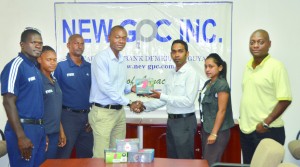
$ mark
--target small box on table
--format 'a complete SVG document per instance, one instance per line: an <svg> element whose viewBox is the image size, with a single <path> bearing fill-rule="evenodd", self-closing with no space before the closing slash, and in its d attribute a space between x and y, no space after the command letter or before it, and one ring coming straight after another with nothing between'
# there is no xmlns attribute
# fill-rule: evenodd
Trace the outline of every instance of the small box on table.
<svg viewBox="0 0 300 167"><path fill-rule="evenodd" d="M119 152L115 150L117 149L112 149L113 148L109 149L105 149L104 152L104 161L107 163L122 163L127 162L127 152Z"/></svg>
<svg viewBox="0 0 300 167"><path fill-rule="evenodd" d="M151 163L154 159L154 149L142 149L137 152L128 152L128 162L134 162L147 163Z"/></svg>
<svg viewBox="0 0 300 167"><path fill-rule="evenodd" d="M116 142L116 151L119 152L138 152L140 150L139 145L139 139L137 138L134 138L130 139L117 139Z"/></svg>

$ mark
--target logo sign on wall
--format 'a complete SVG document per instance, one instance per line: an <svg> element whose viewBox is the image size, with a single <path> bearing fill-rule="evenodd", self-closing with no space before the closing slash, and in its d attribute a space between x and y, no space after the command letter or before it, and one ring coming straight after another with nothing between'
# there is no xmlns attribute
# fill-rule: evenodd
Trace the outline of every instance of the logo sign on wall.
<svg viewBox="0 0 300 167"><path fill-rule="evenodd" d="M172 40L181 39L188 43L189 51L189 55L188 60L197 71L201 79L201 86L207 79L204 70L204 63L205 57L212 53L218 53L227 63L228 79L230 82L231 58L232 10L232 2L146 2L99 2L97 3L55 3L55 13L57 45L57 52L59 60L65 59L68 50L66 46L69 36L76 33L82 35L85 40L85 47L84 56L86 60L91 62L96 54L109 46L108 36L111 28L116 25L121 25L128 31L127 44L123 51L121 52L127 61L127 72L128 83L134 84L135 78L143 78L145 77L154 79L155 84L155 88L159 88L164 84L165 78L170 70L174 70L175 66L170 56Z"/></svg>

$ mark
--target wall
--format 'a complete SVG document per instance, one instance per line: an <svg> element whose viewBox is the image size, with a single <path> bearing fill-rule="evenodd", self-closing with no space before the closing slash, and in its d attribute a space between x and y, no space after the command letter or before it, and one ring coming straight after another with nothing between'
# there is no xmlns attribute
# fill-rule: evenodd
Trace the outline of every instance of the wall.
<svg viewBox="0 0 300 167"><path fill-rule="evenodd" d="M300 26L299 11L300 1L296 0L280 1L282 0L233 0L233 20L232 75L232 97L234 113L234 117L238 119L239 113L239 106L241 95L241 88L242 72L245 64L251 57L248 48L248 44L250 35L255 29L262 28L268 30L272 41L272 46L270 50L271 55L280 60L286 65L290 78L293 95L293 102L284 115L284 119L286 123L286 143L294 138L300 129L300 124L298 121L299 115L297 110L297 106L300 102L300 92L299 88L300 82L298 78L297 47L296 45L300 36ZM42 32L44 43L48 45L55 46L54 2L75 2L66 0L59 1L45 0L41 1L37 0L1 0L0 5L0 13L1 21L0 32L1 36L0 45L0 72L8 61L15 57L20 50L19 43L21 33L25 27L38 27ZM3 129L6 121L6 114L1 104L0 106L0 128ZM300 165L300 162L295 160L286 150L285 162L293 162ZM8 164L7 156L0 159L0 164ZM174 2L175 0L164 0ZM88 0L86 2L90 2L93 0ZM83 0L76 2L84 2ZM196 0L188 0L191 2Z"/></svg>

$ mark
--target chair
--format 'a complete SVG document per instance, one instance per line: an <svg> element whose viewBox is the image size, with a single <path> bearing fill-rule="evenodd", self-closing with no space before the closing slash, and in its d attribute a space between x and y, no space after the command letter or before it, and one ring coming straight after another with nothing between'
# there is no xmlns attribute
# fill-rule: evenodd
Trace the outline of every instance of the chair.
<svg viewBox="0 0 300 167"><path fill-rule="evenodd" d="M290 152L295 159L299 160L300 158L300 142L299 138L300 134L300 131L299 131L296 137L296 140L293 140L289 142L288 147Z"/></svg>
<svg viewBox="0 0 300 167"><path fill-rule="evenodd" d="M220 163L222 162L215 163L211 166L214 167L229 167L227 166L234 167L275 167L279 165L282 161L284 157L284 147L279 143L274 140L269 138L264 138L266 139L261 140L256 149L250 164L244 164L224 163Z"/></svg>
<svg viewBox="0 0 300 167"><path fill-rule="evenodd" d="M0 132L2 139L0 142L0 158L5 155L6 155L7 151L6 143L4 134L2 130L0 128Z"/></svg>
<svg viewBox="0 0 300 167"><path fill-rule="evenodd" d="M299 138L300 134L300 130L297 135L295 140L293 140L288 143L288 148L293 157L298 160L300 159L300 142ZM286 162L281 164L277 167L299 167L295 164L291 163L286 163Z"/></svg>

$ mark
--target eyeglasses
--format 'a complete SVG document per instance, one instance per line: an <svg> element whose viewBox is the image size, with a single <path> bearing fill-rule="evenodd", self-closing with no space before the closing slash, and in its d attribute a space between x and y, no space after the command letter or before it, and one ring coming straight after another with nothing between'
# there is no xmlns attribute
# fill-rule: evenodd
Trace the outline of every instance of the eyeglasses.
<svg viewBox="0 0 300 167"><path fill-rule="evenodd" d="M33 27L26 27L24 31L29 30L34 30L40 33L42 32L38 29Z"/></svg>

